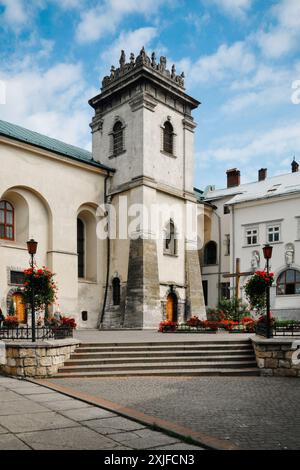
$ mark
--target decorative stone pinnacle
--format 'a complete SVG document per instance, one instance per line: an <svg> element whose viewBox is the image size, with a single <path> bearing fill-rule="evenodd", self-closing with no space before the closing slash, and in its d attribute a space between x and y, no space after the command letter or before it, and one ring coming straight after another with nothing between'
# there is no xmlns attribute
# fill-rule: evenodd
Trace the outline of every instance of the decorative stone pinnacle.
<svg viewBox="0 0 300 470"><path fill-rule="evenodd" d="M135 58L133 53L130 54L130 58L128 63L126 63L126 57L124 49L121 51L121 55L119 60L120 68L111 67L110 75L103 78L102 84L102 88L105 88L112 84L114 81L119 79L124 76L132 70L136 68L142 67L146 67L155 71L162 75L166 78L175 83L179 88L184 88L184 80L185 76L183 72L179 75L176 74L176 69L175 65L172 66L171 71L167 69L167 58L161 55L159 63L157 63L155 51L151 53L151 59L147 54L144 47L141 50L139 55Z"/></svg>

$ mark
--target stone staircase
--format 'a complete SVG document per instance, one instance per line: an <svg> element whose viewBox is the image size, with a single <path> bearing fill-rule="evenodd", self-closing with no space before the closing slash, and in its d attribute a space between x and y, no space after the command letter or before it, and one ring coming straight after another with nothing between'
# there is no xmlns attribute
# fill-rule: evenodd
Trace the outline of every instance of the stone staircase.
<svg viewBox="0 0 300 470"><path fill-rule="evenodd" d="M60 369L55 377L59 378L102 377L154 376L250 376L259 375L252 344L249 339L243 340L197 341L175 342L125 343L82 343Z"/></svg>

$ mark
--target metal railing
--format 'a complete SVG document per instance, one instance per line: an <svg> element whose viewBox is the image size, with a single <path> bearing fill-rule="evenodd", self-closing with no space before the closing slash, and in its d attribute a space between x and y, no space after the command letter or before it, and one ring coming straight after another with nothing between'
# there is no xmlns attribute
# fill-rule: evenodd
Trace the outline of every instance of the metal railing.
<svg viewBox="0 0 300 470"><path fill-rule="evenodd" d="M62 327L54 327L44 326L42 327L36 327L36 340L55 339L63 339L73 337L73 329L68 327L60 326ZM28 340L32 340L32 328L27 326L7 327L4 326L0 328L0 340L22 340L26 341Z"/></svg>

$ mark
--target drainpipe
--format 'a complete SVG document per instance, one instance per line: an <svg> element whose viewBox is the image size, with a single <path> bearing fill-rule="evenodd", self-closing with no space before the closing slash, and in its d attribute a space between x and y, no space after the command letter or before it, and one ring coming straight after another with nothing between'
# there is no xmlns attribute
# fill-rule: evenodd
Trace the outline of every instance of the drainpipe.
<svg viewBox="0 0 300 470"><path fill-rule="evenodd" d="M216 211L214 212L218 220L218 227L219 239L218 258L219 265L218 276L218 305L221 299L221 264L222 260L221 253L221 245L222 241L221 230L221 218L219 214Z"/></svg>
<svg viewBox="0 0 300 470"><path fill-rule="evenodd" d="M99 325L98 323L98 328L101 329L102 328L105 312L107 300L109 282L110 266L110 252L111 246L109 234L109 220L108 222L108 226L107 245L107 250L106 271L106 278L104 296L102 310ZM110 176L109 172L107 174L104 181L104 203L106 204L108 200L107 189L107 182L110 177Z"/></svg>
<svg viewBox="0 0 300 470"><path fill-rule="evenodd" d="M235 220L234 215L235 217L234 205L231 206L232 222L232 242L231 240L232 248L232 273L236 272L235 271L236 266L235 265ZM236 284L235 287L237 287Z"/></svg>

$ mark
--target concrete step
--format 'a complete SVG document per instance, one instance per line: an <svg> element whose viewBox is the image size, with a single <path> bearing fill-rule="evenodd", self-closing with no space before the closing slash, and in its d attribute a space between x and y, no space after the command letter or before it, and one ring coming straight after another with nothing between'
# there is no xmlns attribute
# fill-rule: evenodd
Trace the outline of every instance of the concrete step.
<svg viewBox="0 0 300 470"><path fill-rule="evenodd" d="M116 377L148 377L158 376L162 377L166 376L183 377L206 376L226 376L230 377L251 376L258 376L259 372L257 368L252 368L228 369L221 368L217 369L206 368L200 369L196 368L189 370L182 368L170 370L162 370L158 371L156 368L147 370L117 371L101 371L103 372L95 371L87 371L67 373L63 371L58 373L55 377L58 378L95 378L99 377L103 378Z"/></svg>
<svg viewBox="0 0 300 470"><path fill-rule="evenodd" d="M162 370L168 369L170 370L184 367L184 369L205 368L215 369L216 368L232 368L232 369L245 367L246 368L256 367L256 361L250 360L244 362L236 361L224 362L223 360L215 361L189 362L185 362L184 364L177 362L167 362L163 364L159 363L151 363L143 364L143 370L151 369ZM93 364L85 365L66 365L62 368L58 371L67 373L69 372L104 371L124 371L137 370L141 369L141 364L135 362L130 364L126 363L120 363L114 366L109 364L104 364L100 366L98 364L92 365Z"/></svg>
<svg viewBox="0 0 300 470"><path fill-rule="evenodd" d="M103 351L107 352L128 351L174 351L202 351L230 349L248 349L252 346L249 343L234 345L215 344L206 346L202 344L198 345L182 345L178 343L174 345L170 344L166 345L142 346L138 346L134 345L126 346L120 345L112 347L113 346L106 346L102 344L94 347L79 346L77 350L79 352L99 352Z"/></svg>
<svg viewBox="0 0 300 470"><path fill-rule="evenodd" d="M146 358L175 357L191 357L198 356L196 357L214 356L229 356L250 355L254 355L253 348L249 348L240 350L217 350L199 351L191 350L189 351L185 350L173 351L175 350L165 351L161 351L131 352L112 352L108 353L104 352L89 353L81 352L76 352L71 355L70 359L90 359L123 358Z"/></svg>
<svg viewBox="0 0 300 470"><path fill-rule="evenodd" d="M224 339L212 341L211 340L205 341L197 340L199 341L168 341L146 342L127 342L105 343L81 343L81 347L112 347L139 346L143 347L160 346L169 346L167 347L173 346L188 345L188 346L192 345L199 346L203 345L205 347L211 345L236 345L251 344L250 339L229 340Z"/></svg>
<svg viewBox="0 0 300 470"><path fill-rule="evenodd" d="M64 367L68 366L83 365L117 364L144 363L152 363L163 364L172 362L176 363L197 362L214 362L218 361L223 362L237 361L242 362L251 360L253 361L256 359L252 351L250 354L244 355L233 356L207 355L203 357L195 356L184 357L170 356L154 358L152 357L143 357L139 358L133 357L130 358L126 357L115 358L95 359L84 359L75 357L70 359L66 361Z"/></svg>

